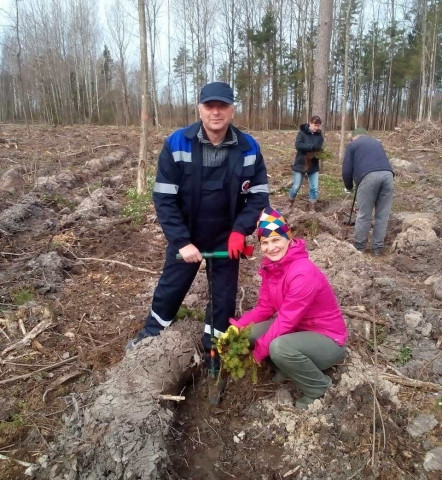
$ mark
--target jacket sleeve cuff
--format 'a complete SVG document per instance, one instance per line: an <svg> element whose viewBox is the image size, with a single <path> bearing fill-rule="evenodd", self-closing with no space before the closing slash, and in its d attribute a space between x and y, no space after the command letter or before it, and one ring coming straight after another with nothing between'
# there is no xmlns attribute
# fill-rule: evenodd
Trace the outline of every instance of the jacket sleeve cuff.
<svg viewBox="0 0 442 480"><path fill-rule="evenodd" d="M173 245L179 250L184 247L191 244L192 243L190 239L190 238L188 239L180 239L173 242Z"/></svg>
<svg viewBox="0 0 442 480"><path fill-rule="evenodd" d="M255 343L255 347L252 353L253 358L259 363L261 363L265 358L269 356L269 352L267 347L262 345L259 341L259 338Z"/></svg>

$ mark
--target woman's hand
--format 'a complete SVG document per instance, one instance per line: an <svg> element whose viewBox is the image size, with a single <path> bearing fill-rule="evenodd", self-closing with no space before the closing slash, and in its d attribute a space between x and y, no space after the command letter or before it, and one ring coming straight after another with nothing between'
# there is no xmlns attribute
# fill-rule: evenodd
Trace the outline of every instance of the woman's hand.
<svg viewBox="0 0 442 480"><path fill-rule="evenodd" d="M238 321L233 318L229 318L229 323L234 326L238 328L239 329L243 328L239 325Z"/></svg>
<svg viewBox="0 0 442 480"><path fill-rule="evenodd" d="M258 365L259 367L261 364L261 360L256 358L256 353L254 349L252 352L252 356L254 363Z"/></svg>

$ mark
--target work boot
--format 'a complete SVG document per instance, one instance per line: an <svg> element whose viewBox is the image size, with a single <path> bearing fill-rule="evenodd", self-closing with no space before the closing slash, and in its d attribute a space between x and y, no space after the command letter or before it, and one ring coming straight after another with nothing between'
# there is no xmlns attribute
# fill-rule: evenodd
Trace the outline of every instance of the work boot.
<svg viewBox="0 0 442 480"><path fill-rule="evenodd" d="M310 200L309 202L309 206L308 211L313 213L314 212L316 211L316 201L314 201Z"/></svg>
<svg viewBox="0 0 442 480"><path fill-rule="evenodd" d="M325 375L325 378L327 382L327 385L319 387L312 389L312 396L308 395L304 395L299 399L295 402L295 406L300 409L304 410L308 410L309 405L313 403L317 399L322 397L325 393L328 388L332 386L332 381L329 376ZM313 391L316 390L316 392Z"/></svg>
<svg viewBox="0 0 442 480"><path fill-rule="evenodd" d="M295 198L293 198L289 197L289 204L291 208L294 204L295 200Z"/></svg>
<svg viewBox="0 0 442 480"><path fill-rule="evenodd" d="M303 410L308 410L309 405L313 403L316 399L316 398L309 397L307 396L303 396L295 402L295 406L300 409Z"/></svg>
<svg viewBox="0 0 442 480"><path fill-rule="evenodd" d="M377 250L372 250L372 255L378 257L382 255L382 249L375 249Z"/></svg>
<svg viewBox="0 0 442 480"><path fill-rule="evenodd" d="M155 336L159 335L160 331L160 329L158 332L148 331L144 328L136 335L136 337L128 341L128 342L125 347L125 351L127 352L131 350L141 341L146 338Z"/></svg>
<svg viewBox="0 0 442 480"><path fill-rule="evenodd" d="M217 406L220 402L227 383L227 379L225 375L221 374L221 377L217 372L215 376L208 374L208 396L209 404L213 406Z"/></svg>
<svg viewBox="0 0 442 480"><path fill-rule="evenodd" d="M280 384L284 382L288 378L279 370L278 369L272 378L272 382L275 383Z"/></svg>

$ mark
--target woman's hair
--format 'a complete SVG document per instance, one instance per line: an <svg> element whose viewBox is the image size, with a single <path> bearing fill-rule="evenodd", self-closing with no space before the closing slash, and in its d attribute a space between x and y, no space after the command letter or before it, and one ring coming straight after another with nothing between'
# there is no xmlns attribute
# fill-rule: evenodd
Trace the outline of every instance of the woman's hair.
<svg viewBox="0 0 442 480"><path fill-rule="evenodd" d="M309 123L321 125L322 123L322 121L320 117L316 115L315 115L310 118Z"/></svg>

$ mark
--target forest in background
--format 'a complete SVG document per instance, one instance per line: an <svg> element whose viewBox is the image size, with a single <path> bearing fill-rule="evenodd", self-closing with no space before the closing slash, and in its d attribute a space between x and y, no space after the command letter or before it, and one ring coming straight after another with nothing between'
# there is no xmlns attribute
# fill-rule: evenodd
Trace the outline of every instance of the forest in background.
<svg viewBox="0 0 442 480"><path fill-rule="evenodd" d="M318 41L319 0L145 0L146 32L148 47L148 81L149 119L152 125L173 126L187 124L195 119L199 90L205 82L218 80L232 83L237 101L237 123L250 129L293 128L312 114L314 63ZM98 8L97 0L10 0L6 8L1 8L0 53L0 121L57 124L90 123L126 125L139 124L142 88L139 61L139 26L136 0L110 0ZM342 105L347 107L347 129L357 125L379 130L389 130L402 121L442 120L442 3L437 0L334 0L331 12L332 26L327 83L327 129L337 129L340 125ZM348 45L348 65L345 69L345 45Z"/></svg>

